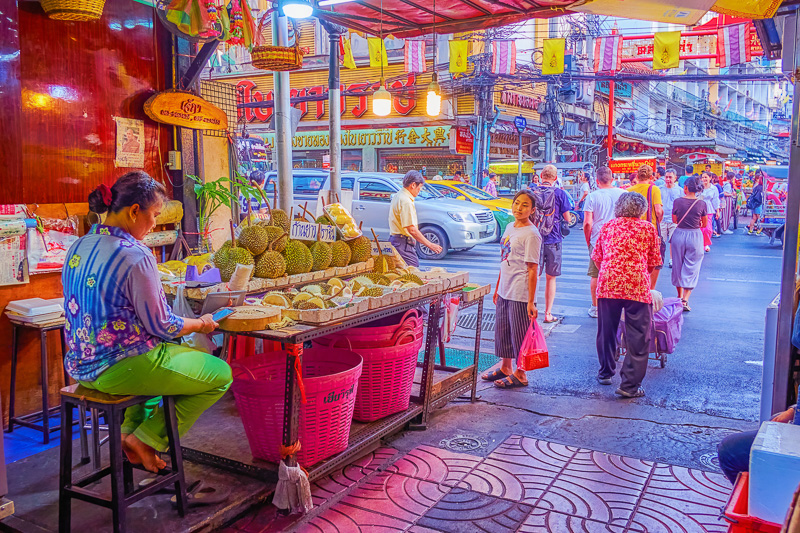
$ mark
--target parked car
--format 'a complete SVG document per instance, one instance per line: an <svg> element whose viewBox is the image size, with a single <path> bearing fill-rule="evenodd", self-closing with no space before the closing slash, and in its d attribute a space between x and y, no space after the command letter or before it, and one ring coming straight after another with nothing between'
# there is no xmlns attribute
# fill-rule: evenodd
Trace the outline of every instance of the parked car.
<svg viewBox="0 0 800 533"><path fill-rule="evenodd" d="M427 259L442 259L450 249L460 250L469 249L477 245L493 241L496 237L497 225L491 210L466 201L445 198L427 184L415 201L420 231L432 242L441 245L444 251L436 255L428 247L418 246L420 257ZM357 223L363 222L364 227L374 229L380 239L389 240L389 213L392 196L402 188L402 175L378 172L342 172L342 191L353 191L352 213ZM307 204L308 211L315 213L319 191L329 189L328 171L293 169L295 206Z"/></svg>
<svg viewBox="0 0 800 533"><path fill-rule="evenodd" d="M509 198L497 198L469 184L453 180L433 180L426 183L445 197L460 200L472 202L485 207L492 211L497 226L496 235L497 241L501 238L507 225L515 220L511 212L512 200Z"/></svg>

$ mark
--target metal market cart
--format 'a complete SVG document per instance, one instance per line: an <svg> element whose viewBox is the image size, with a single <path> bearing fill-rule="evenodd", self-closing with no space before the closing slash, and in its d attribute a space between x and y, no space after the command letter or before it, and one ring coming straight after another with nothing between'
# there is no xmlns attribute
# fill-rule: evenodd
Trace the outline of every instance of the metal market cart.
<svg viewBox="0 0 800 533"><path fill-rule="evenodd" d="M286 353L286 376L282 442L283 446L290 446L298 440L299 431L300 395L295 365L302 362L304 342L423 306L428 306L429 318L426 328L423 359L418 364L417 377L411 393L411 403L406 410L369 423L352 423L347 449L309 468L309 480L320 478L378 448L382 438L397 432L407 425L412 429L425 430L431 412L458 397L469 393L470 400L474 402L476 397L479 352L485 291L477 291L472 295L458 287L445 290L398 304L369 311L328 324L314 325L299 324L282 329L247 332L226 332L223 347L223 358L228 358L232 339L239 336L281 343ZM461 294L460 310L477 305L477 316L474 361L464 369L446 365L443 346L439 339L439 322L441 315L441 302L455 294ZM184 459L265 480L277 481L278 465L264 461L249 463L183 446ZM436 364L435 357L437 345L440 349L440 362Z"/></svg>

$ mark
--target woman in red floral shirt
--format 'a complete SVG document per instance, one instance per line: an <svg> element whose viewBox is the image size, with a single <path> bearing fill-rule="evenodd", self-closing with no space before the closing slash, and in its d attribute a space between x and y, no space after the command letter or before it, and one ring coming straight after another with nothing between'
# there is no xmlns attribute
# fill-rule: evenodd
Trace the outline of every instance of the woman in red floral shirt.
<svg viewBox="0 0 800 533"><path fill-rule="evenodd" d="M659 246L659 239L654 226L650 222L641 219L647 209L647 200L638 192L625 192L615 204L615 218L605 224L600 233L592 253L592 259L599 267L597 291L598 305L598 320L597 347L600 369L597 379L602 385L610 385L616 366L614 355L617 347L616 335L623 309L625 313L627 352L621 372L621 383L615 394L625 398L643 397L644 391L640 385L646 373L651 335L652 301L650 290L650 272L662 262Z"/></svg>

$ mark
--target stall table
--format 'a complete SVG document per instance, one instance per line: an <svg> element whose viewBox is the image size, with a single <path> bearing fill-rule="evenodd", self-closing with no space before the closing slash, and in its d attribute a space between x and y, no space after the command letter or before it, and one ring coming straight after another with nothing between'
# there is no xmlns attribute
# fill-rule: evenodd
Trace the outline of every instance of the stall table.
<svg viewBox="0 0 800 533"><path fill-rule="evenodd" d="M282 444L289 447L297 441L299 430L300 395L295 368L296 361L302 362L303 343L323 336L426 305L429 309L423 360L421 364L421 379L408 409L370 423L353 423L347 449L319 463L308 469L309 479L313 480L324 476L377 448L382 438L398 431L410 422L412 429L425 429L432 410L469 391L471 400L475 401L483 304L483 297L460 304L464 308L478 305L478 318L476 328L475 357L473 364L463 369L446 366L443 348L439 364L435 364L435 354L439 336L440 303L444 297L462 292L458 290L449 290L410 300L399 304L365 312L330 324L316 325L299 324L282 329L247 332L226 332L223 347L223 358L228 356L231 336L244 336L282 343L286 352L286 376ZM278 464L258 461L255 465L190 448L183 447L184 459L267 480L276 480ZM440 377L437 381L434 375L437 370ZM293 465L294 457L286 461Z"/></svg>

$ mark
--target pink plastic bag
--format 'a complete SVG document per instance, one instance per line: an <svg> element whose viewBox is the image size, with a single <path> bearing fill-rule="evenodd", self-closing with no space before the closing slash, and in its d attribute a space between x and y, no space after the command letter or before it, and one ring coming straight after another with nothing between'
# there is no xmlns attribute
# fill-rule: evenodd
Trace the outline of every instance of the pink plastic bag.
<svg viewBox="0 0 800 533"><path fill-rule="evenodd" d="M536 321L532 320L530 325L527 331L521 347L518 359L518 368L525 371L529 371L549 367L549 356L547 347L543 332Z"/></svg>

